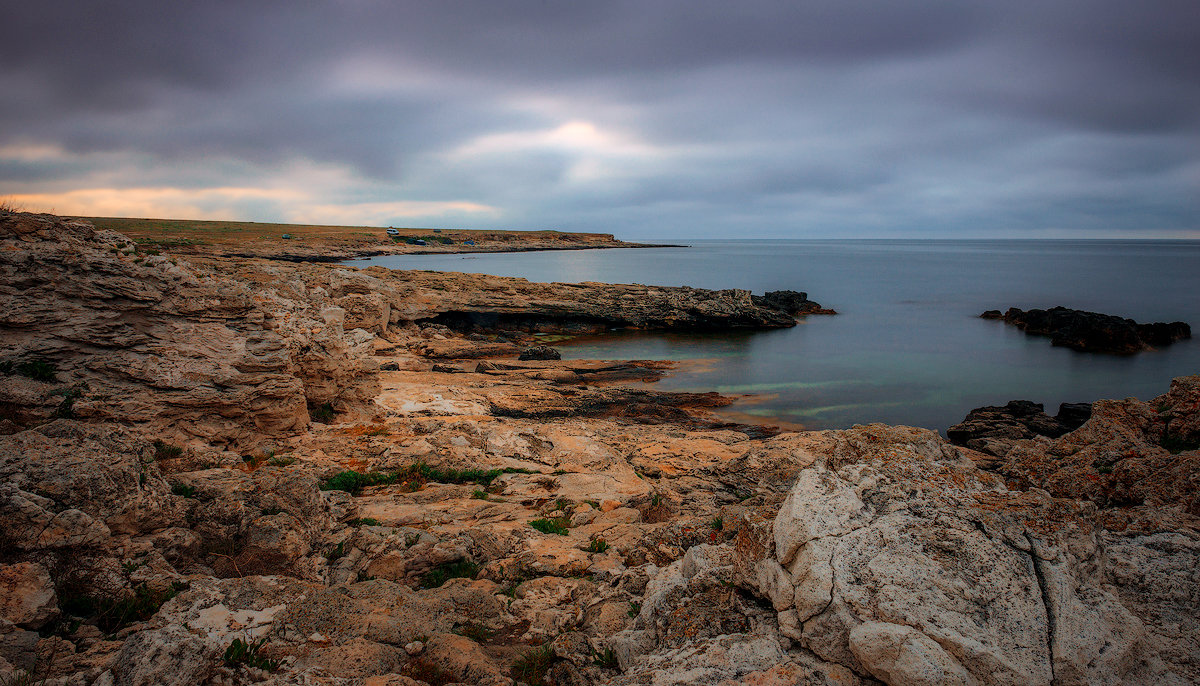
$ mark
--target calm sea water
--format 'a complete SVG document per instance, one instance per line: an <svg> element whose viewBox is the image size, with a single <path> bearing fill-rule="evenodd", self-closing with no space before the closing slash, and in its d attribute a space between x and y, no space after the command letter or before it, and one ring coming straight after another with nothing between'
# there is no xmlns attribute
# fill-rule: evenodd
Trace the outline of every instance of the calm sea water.
<svg viewBox="0 0 1200 686"><path fill-rule="evenodd" d="M1134 396L1147 399L1165 392L1174 376L1200 373L1200 338L1131 357L1089 355L1051 346L1048 339L1027 336L1003 323L978 319L982 310L1064 306L1125 316L1144 322L1183 320L1200 330L1200 241L1031 241L827 240L823 241L695 241L687 248L389 257L355 260L351 264L520 276L535 281L593 281L749 289L756 293L781 289L808 291L810 298L841 312L837 316L812 316L793 329L753 333L678 335L621 332L557 345L568 358L694 360L655 387L674 390L712 390L754 396L735 410L817 428L837 428L874 421L944 430L975 407L1019 398L1044 403L1053 415L1059 403Z"/></svg>

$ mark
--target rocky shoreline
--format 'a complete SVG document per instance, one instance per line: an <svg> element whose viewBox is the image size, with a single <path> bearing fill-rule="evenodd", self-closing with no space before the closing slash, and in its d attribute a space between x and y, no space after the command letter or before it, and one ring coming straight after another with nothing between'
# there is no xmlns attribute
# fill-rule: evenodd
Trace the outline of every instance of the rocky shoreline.
<svg viewBox="0 0 1200 686"><path fill-rule="evenodd" d="M1058 435L1011 435L990 454L954 446L927 430L874 424L836 431L765 433L720 423L707 410L728 400L716 394L673 394L623 387L625 379L654 379L670 368L658 362L516 360L543 333L592 331L617 326L696 328L786 326L808 297L597 284L551 285L487 276L405 272L203 254L158 254L114 232L46 215L3 214L0 226L0 679L65 685L260 684L408 685L421 684L1041 684L1200 683L1200 377L1181 378L1153 401L1097 401L1085 422Z"/></svg>

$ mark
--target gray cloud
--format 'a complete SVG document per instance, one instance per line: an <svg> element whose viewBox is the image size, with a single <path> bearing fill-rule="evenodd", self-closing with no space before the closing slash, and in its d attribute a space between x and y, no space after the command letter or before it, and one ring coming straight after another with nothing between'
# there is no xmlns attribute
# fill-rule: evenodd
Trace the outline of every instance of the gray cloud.
<svg viewBox="0 0 1200 686"><path fill-rule="evenodd" d="M1191 1L1064 0L991 4L822 0L802 3L658 1L595 3L493 2L430 3L353 0L297 6L286 2L40 2L8 8L9 39L0 45L0 88L19 95L0 100L0 193L85 203L83 193L177 189L140 208L238 212L248 219L331 220L343 215L377 221L608 230L627 236L748 235L1197 235L1200 225L1200 20Z"/></svg>

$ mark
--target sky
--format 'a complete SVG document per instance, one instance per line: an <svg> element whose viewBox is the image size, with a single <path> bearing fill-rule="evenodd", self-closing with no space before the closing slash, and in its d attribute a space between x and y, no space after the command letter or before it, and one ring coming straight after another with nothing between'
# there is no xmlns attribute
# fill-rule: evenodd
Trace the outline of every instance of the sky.
<svg viewBox="0 0 1200 686"><path fill-rule="evenodd" d="M185 2L41 0L7 4L0 65L0 198L25 209L79 215L438 227L561 229L613 233L622 238L1200 238L1200 13L1195 0L1009 0L983 3L958 0L646 0L599 2L395 0Z"/></svg>

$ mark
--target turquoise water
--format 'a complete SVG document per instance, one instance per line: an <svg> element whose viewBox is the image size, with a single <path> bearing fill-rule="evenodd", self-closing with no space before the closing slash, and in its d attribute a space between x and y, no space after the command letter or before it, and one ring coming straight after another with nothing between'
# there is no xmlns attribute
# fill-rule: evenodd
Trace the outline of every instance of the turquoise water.
<svg viewBox="0 0 1200 686"><path fill-rule="evenodd" d="M523 277L537 281L599 281L763 290L799 289L840 315L810 317L793 329L750 333L681 335L620 332L558 345L566 357L700 360L656 384L656 388L754 394L756 399L737 410L818 428L837 428L875 420L944 430L975 407L1021 398L1044 403L1052 414L1059 403L1134 396L1147 399L1166 391L1171 377L1200 373L1200 339L1129 357L1097 356L1052 347L1046 338L1029 337L1001 323L977 318L982 310L1064 306L1119 315L1145 321L1186 321L1200 332L1200 241L817 241L696 241L688 248L387 257L356 260L349 264L483 273Z"/></svg>

